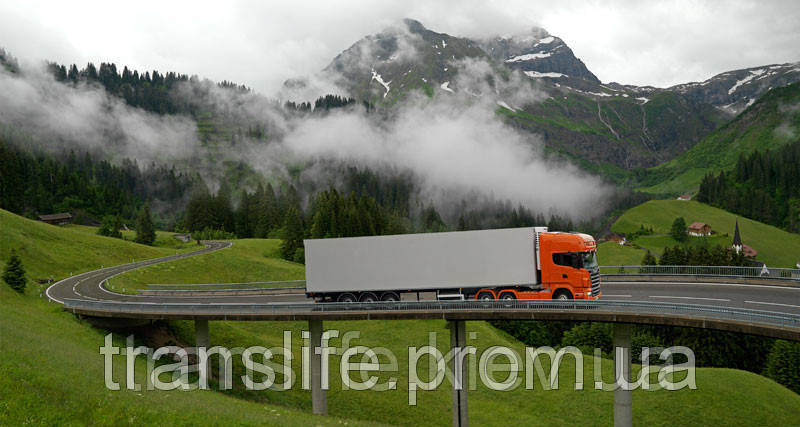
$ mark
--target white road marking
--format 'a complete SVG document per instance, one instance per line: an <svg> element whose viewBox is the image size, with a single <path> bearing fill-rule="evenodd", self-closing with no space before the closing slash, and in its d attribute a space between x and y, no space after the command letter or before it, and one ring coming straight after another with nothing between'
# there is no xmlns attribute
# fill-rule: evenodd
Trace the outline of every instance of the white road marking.
<svg viewBox="0 0 800 427"><path fill-rule="evenodd" d="M696 297L676 296L650 296L650 298L655 298L674 299L678 299L699 300L716 301L729 302L730 300L731 299L711 298Z"/></svg>
<svg viewBox="0 0 800 427"><path fill-rule="evenodd" d="M760 285L752 284L721 283L713 282L669 282L653 281L649 282L635 281L611 281L607 282L601 282L606 284L615 285L633 284L640 285L656 285L661 284L669 286L670 285L692 285L715 286L741 287L752 288L767 288L772 289L795 290L800 291L800 286L789 284Z"/></svg>
<svg viewBox="0 0 800 427"><path fill-rule="evenodd" d="M629 298L633 296L631 295L614 295L604 294L601 296L606 297L618 297Z"/></svg>
<svg viewBox="0 0 800 427"><path fill-rule="evenodd" d="M746 300L745 303L756 304L760 304L778 306L789 307L796 308L800 308L800 305L793 305L789 304L777 303L763 302Z"/></svg>

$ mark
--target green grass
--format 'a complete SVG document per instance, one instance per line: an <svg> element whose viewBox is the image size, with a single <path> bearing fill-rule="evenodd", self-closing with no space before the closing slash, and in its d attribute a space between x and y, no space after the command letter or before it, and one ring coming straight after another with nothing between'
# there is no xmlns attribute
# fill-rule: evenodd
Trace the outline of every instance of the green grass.
<svg viewBox="0 0 800 427"><path fill-rule="evenodd" d="M758 251L757 259L764 262L771 267L793 267L800 259L800 235L792 233L752 220L695 201L653 200L642 204L628 210L613 224L611 231L628 234L639 230L640 226L652 227L655 235L668 233L675 218L683 217L688 225L696 221L708 223L717 234L706 239L690 237L689 242L694 245L703 245L705 239L710 246L721 244L729 246L732 242L735 223L738 218L742 238L744 243ZM674 246L677 242L667 236L643 236L634 240L638 244L660 254L665 246Z"/></svg>
<svg viewBox="0 0 800 427"><path fill-rule="evenodd" d="M136 270L116 277L108 281L109 287L118 292L135 293L136 289L145 289L147 284L235 283L271 281L300 280L305 278L303 265L283 260L279 256L279 239L243 239L234 241L233 247L208 254L155 265Z"/></svg>
<svg viewBox="0 0 800 427"><path fill-rule="evenodd" d="M634 420L640 425L749 425L755 422L779 425L800 419L800 396L767 379L751 373L736 370L699 368L697 372L698 390L634 392ZM357 331L361 334L350 345L380 346L389 349L398 357L398 372L378 374L380 384L392 377L397 378L397 389L380 392L343 390L338 372L330 376L331 388L328 393L328 408L331 415L407 425L447 425L451 416L451 392L446 383L437 390L418 392L416 406L407 405L408 363L408 346L422 346L427 344L429 331L437 334L437 347L445 352L449 343L449 333L443 320L415 320L411 321L371 321L325 322L325 328L340 331L340 336L347 331ZM574 391L575 368L573 363L565 363L560 367L559 390L543 390L537 381L533 390L526 390L523 383L513 391L491 391L478 380L476 390L469 390L469 421L476 425L610 425L612 421L613 393L595 390L593 386L593 358L588 356L584 358L584 390ZM296 338L307 325L303 322L258 323L254 322L211 322L210 342L231 348L256 344L268 347L281 345L283 330L292 331L294 354L299 354L301 343ZM506 346L523 355L523 344L483 322L467 322L467 334L476 333L467 343L477 347L479 355L489 347L495 345ZM239 388L230 393L249 400L310 411L310 393L306 391L262 392L246 391ZM175 322L174 328L187 342L193 338L192 322ZM601 359L604 380L610 381L613 369L611 360ZM427 378L427 368L424 360L418 367L421 378ZM330 366L340 367L338 355L330 359ZM337 347L342 342L337 337L330 343ZM299 373L299 360L294 359L293 367ZM494 379L503 380L506 374L499 374ZM234 379L242 369L235 367ZM638 373L639 367L633 366L634 373Z"/></svg>
<svg viewBox="0 0 800 427"><path fill-rule="evenodd" d="M173 249L183 251L189 249L193 250L197 249L197 245L195 241L185 243L178 240L173 237L176 233L173 232L161 231L156 230L156 239L153 244L153 246L161 248ZM98 227L70 224L60 228L78 231L86 234L93 235L97 234ZM123 240L133 242L137 233L132 230L121 230Z"/></svg>
<svg viewBox="0 0 800 427"><path fill-rule="evenodd" d="M118 239L96 235L93 227L85 227L75 226L59 227L27 219L4 210L0 210L0 268L7 259L11 250L16 250L22 261L29 278L33 280L58 279L74 274L116 264L120 264L143 259L165 256L192 249L187 247L175 248L179 242L173 239L175 246L152 247ZM164 242L165 233L159 233L159 242Z"/></svg>
<svg viewBox="0 0 800 427"><path fill-rule="evenodd" d="M318 417L295 409L239 399L214 391L129 391L124 386L124 356L115 356L114 379L121 382L121 391L110 391L104 387L103 358L97 349L103 344L104 331L94 329L54 304L44 302L37 297L19 295L3 284L0 288L0 388L0 425L244 425L323 425L360 424L351 420ZM137 382L143 385L147 363L142 356L136 362ZM116 345L124 345L120 339Z"/></svg>
<svg viewBox="0 0 800 427"><path fill-rule="evenodd" d="M608 241L598 245L598 261L601 266L621 266L640 265L643 258L646 252L642 249L631 246L621 245L615 242Z"/></svg>

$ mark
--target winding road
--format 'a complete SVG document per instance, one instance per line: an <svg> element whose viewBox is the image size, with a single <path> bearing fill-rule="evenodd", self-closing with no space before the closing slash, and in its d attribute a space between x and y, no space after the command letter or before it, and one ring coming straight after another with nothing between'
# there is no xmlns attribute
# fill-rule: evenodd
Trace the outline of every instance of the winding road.
<svg viewBox="0 0 800 427"><path fill-rule="evenodd" d="M135 319L254 320L299 320L418 319L477 320L508 319L531 320L561 320L670 325L724 330L800 341L800 285L687 282L685 277L673 282L653 281L602 282L603 297L598 301L553 302L547 301L481 302L477 301L445 302L431 301L388 303L314 304L301 292L285 290L271 291L267 294L241 295L208 293L204 295L178 295L168 292L156 295L129 295L117 293L104 288L105 280L122 273L150 265L208 253L230 247L231 242L205 242L206 247L197 251L101 269L66 278L50 286L46 292L49 299L62 304L73 313L87 316Z"/></svg>

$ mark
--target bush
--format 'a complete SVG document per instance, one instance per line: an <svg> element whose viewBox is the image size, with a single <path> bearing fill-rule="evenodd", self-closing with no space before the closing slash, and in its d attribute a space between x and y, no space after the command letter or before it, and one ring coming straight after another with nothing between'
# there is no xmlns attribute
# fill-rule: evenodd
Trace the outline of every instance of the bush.
<svg viewBox="0 0 800 427"><path fill-rule="evenodd" d="M103 218L102 226L98 228L97 234L104 236L118 238L122 238L122 234L120 230L122 228L122 224L119 216L110 215Z"/></svg>
<svg viewBox="0 0 800 427"><path fill-rule="evenodd" d="M776 340L769 354L767 364L765 371L766 376L787 387L797 393L800 393L800 343L792 342L781 340Z"/></svg>
<svg viewBox="0 0 800 427"><path fill-rule="evenodd" d="M236 237L233 233L227 232L223 230L207 227L201 231L192 233L192 238L198 240L226 240L235 239Z"/></svg>
<svg viewBox="0 0 800 427"><path fill-rule="evenodd" d="M604 354L611 354L612 350L612 325L605 323L580 323L564 333L561 343L562 346L573 346L577 347L585 354L593 354L594 348L601 348Z"/></svg>
<svg viewBox="0 0 800 427"><path fill-rule="evenodd" d="M294 253L293 260L294 262L304 264L305 260L304 252L304 248L297 248Z"/></svg>
<svg viewBox="0 0 800 427"><path fill-rule="evenodd" d="M688 236L687 231L687 226L684 217L677 217L673 222L670 233L671 237L675 240L679 242L683 242L687 240Z"/></svg>
<svg viewBox="0 0 800 427"><path fill-rule="evenodd" d="M4 269L2 278L11 288L20 293L24 292L27 283L24 269L22 265L21 260L14 250L12 250L9 260Z"/></svg>

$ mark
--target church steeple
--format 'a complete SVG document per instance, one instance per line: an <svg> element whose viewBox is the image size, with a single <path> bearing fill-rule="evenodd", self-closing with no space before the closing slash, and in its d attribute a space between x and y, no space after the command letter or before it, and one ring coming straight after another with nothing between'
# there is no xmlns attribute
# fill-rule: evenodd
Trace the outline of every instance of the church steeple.
<svg viewBox="0 0 800 427"><path fill-rule="evenodd" d="M740 235L740 233L738 225L738 219L736 220L734 236L732 246L732 248L738 252L742 251L743 244Z"/></svg>

